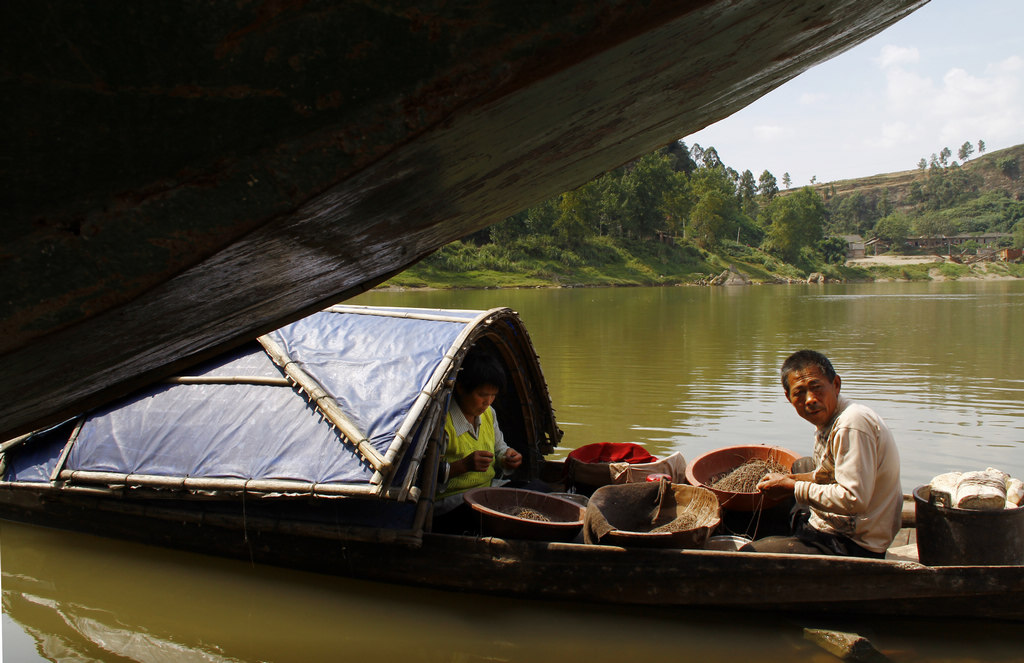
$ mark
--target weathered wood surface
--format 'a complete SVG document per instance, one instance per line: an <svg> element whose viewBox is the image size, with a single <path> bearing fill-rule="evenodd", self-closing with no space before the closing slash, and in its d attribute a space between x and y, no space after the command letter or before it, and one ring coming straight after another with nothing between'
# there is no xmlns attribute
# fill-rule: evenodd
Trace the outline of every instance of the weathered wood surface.
<svg viewBox="0 0 1024 663"><path fill-rule="evenodd" d="M982 567L929 567L910 562L828 557L687 550L635 549L567 543L549 543L427 534L418 537L364 528L317 527L253 512L257 505L248 504L248 511L205 513L201 502L184 509L169 503L138 504L122 498L85 493L63 497L42 494L47 491L0 486L0 517L38 523L165 546L323 573L460 591L471 591L549 599L649 605L711 606L742 609L999 618L1024 621L1024 566ZM461 569L457 575L442 571L453 567Z"/></svg>
<svg viewBox="0 0 1024 663"><path fill-rule="evenodd" d="M445 244L734 112L797 74L874 34L926 1L800 3L792 0L673 0L530 4L393 2L217 3L160 0L138 5L11 0L0 7L0 88L6 101L0 180L0 304L0 440L102 402L377 284Z"/></svg>

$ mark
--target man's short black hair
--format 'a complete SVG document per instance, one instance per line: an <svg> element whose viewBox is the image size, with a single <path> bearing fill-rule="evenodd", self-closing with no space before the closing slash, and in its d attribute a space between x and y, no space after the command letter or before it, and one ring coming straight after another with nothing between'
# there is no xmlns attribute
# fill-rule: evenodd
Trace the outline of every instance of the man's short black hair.
<svg viewBox="0 0 1024 663"><path fill-rule="evenodd" d="M490 354L479 352L470 352L464 360L456 378L456 383L466 392L471 392L483 385L491 385L497 388L500 392L505 389L506 375L503 367L496 357Z"/></svg>
<svg viewBox="0 0 1024 663"><path fill-rule="evenodd" d="M784 362L781 369L781 381L787 395L789 394L789 378L792 373L813 366L817 366L829 381L834 380L837 374L830 361L824 354L813 350L805 349L792 353Z"/></svg>

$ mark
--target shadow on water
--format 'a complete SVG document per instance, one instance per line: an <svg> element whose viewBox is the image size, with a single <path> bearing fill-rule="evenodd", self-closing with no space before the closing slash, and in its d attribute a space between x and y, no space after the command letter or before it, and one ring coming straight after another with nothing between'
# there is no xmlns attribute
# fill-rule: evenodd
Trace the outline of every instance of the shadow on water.
<svg viewBox="0 0 1024 663"><path fill-rule="evenodd" d="M803 638L803 627L847 629L866 636L893 661L1020 661L1024 635L1018 624L915 620L847 620L812 616L571 604L452 593L321 576L6 522L0 524L3 603L3 652L5 661L301 661L338 660L472 661L563 661L685 660L716 661L824 661L836 659Z"/></svg>

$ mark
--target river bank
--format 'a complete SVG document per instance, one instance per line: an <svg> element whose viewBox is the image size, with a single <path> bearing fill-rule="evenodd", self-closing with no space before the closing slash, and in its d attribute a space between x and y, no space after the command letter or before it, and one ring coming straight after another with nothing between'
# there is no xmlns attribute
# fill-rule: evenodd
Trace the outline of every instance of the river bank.
<svg viewBox="0 0 1024 663"><path fill-rule="evenodd" d="M850 260L841 265L830 265L822 271L813 271L808 274L794 266L785 264L761 264L736 260L731 256L708 255L701 266L682 273L655 269L660 266L633 262L629 270L617 269L603 270L597 267L557 270L550 268L521 271L477 270L449 271L422 263L378 286L376 291L451 289L473 289L667 286L752 285L818 282L847 283L922 281L969 281L1015 279L1024 278L1024 264L999 262L958 263L935 255L882 255Z"/></svg>

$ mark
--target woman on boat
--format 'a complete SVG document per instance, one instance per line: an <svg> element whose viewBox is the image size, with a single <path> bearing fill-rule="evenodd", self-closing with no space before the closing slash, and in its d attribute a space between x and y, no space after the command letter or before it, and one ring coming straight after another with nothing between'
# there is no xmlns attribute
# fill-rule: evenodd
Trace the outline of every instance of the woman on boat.
<svg viewBox="0 0 1024 663"><path fill-rule="evenodd" d="M447 446L439 471L438 484L439 488L434 507L435 529L461 528L461 512L470 510L464 504L462 494L473 487L506 484L506 477L522 464L522 455L505 443L495 412L491 405L505 384L505 372L498 360L491 355L477 352L468 354L457 376L453 396L453 401L446 416L445 431Z"/></svg>

